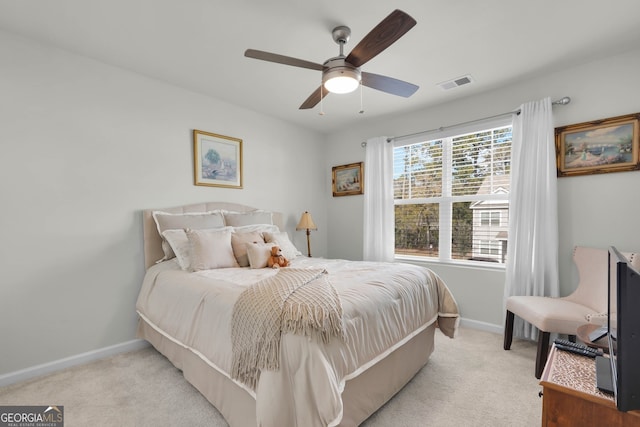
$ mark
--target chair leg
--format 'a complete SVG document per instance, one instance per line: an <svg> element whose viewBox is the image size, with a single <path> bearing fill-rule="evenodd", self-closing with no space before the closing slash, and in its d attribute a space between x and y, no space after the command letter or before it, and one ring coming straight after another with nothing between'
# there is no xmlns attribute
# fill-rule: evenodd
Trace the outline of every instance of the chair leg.
<svg viewBox="0 0 640 427"><path fill-rule="evenodd" d="M509 350L511 346L512 342L513 335L514 313L507 310L506 312L506 316L504 334L504 342L503 346L504 350Z"/></svg>
<svg viewBox="0 0 640 427"><path fill-rule="evenodd" d="M549 345L550 333L548 332L538 331L538 342L536 359L535 378L540 379L546 363L548 355L549 349Z"/></svg>

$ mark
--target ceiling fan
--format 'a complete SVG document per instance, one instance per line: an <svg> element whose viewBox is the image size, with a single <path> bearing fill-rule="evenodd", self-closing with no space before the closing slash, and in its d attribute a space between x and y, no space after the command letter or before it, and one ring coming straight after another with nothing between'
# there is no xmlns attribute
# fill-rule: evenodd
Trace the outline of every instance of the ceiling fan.
<svg viewBox="0 0 640 427"><path fill-rule="evenodd" d="M346 57L343 52L344 45L349 41L351 30L345 26L338 26L332 30L333 40L341 47L339 56L331 58L320 64L282 55L251 49L245 51L246 57L309 69L322 71L322 85L315 90L303 103L299 108L304 109L314 108L328 92L339 93L348 93L354 91L361 84L365 86L398 96L408 97L417 91L418 86L404 81L381 75L361 71L360 67L387 48L411 29L417 23L412 17L400 10L394 10L365 36Z"/></svg>

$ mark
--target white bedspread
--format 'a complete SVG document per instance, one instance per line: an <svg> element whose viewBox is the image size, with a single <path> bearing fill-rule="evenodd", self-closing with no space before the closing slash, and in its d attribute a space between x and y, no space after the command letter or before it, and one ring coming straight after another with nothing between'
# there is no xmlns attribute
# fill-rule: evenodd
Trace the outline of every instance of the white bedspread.
<svg viewBox="0 0 640 427"><path fill-rule="evenodd" d="M453 338L458 324L458 308L446 285L431 270L410 264L358 262L299 257L291 261L295 268L325 268L341 299L346 340L334 339L328 345L309 338L287 334L282 337L280 367L279 371L262 371L256 390L247 390L256 400L258 425L267 427L286 426L330 426L339 424L342 414L341 394L346 380L355 377L438 319L441 331ZM277 273L272 269L226 268L191 273L182 271L172 259L152 267L146 273L136 306L139 315L160 333L197 354L213 367L230 378L232 362L231 341L231 317L234 304L242 291L258 281Z"/></svg>

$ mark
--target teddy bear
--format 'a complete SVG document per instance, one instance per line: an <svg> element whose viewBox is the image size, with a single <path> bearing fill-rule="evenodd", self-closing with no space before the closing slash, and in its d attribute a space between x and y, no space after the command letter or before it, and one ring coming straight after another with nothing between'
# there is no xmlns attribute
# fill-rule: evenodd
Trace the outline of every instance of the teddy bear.
<svg viewBox="0 0 640 427"><path fill-rule="evenodd" d="M285 267L289 266L289 261L283 256L282 251L280 247L275 244L271 249L271 255L268 260L268 268L274 268Z"/></svg>

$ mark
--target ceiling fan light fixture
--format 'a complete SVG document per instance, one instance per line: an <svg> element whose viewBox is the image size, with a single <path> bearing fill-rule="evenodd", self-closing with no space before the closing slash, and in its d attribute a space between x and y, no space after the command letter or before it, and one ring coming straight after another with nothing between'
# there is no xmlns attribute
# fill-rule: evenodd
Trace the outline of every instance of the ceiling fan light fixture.
<svg viewBox="0 0 640 427"><path fill-rule="evenodd" d="M356 78L348 76L338 76L332 78L328 80L324 83L324 87L330 92L338 94L344 94L352 92L356 90L359 86L359 82Z"/></svg>
<svg viewBox="0 0 640 427"><path fill-rule="evenodd" d="M348 64L331 67L323 73L323 84L327 91L338 94L346 94L354 91L359 87L361 79L361 74L359 69Z"/></svg>

